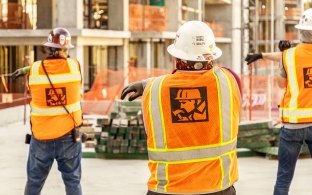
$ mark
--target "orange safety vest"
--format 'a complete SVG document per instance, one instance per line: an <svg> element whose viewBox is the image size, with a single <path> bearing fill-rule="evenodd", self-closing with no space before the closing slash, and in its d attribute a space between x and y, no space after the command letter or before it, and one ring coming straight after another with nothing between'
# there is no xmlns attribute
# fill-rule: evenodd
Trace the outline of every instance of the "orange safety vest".
<svg viewBox="0 0 312 195"><path fill-rule="evenodd" d="M286 72L287 76L287 85L285 93L280 105L279 110L280 117L283 122L290 123L312 123L312 103L310 97L312 90L312 52L312 44L300 44L296 47L283 51L283 66Z"/></svg>
<svg viewBox="0 0 312 195"><path fill-rule="evenodd" d="M64 135L74 128L75 125L78 126L82 124L82 112L80 103L81 81L81 74L78 61L73 59L68 58L66 59L52 59L44 60L44 65L55 88L57 94L55 94L43 69L40 61L36 61L31 65L29 73L29 86L32 99L30 103L31 111L31 124L32 132L36 139L42 140L53 139L60 137ZM59 101L57 96L59 96L62 102L71 114L71 116L68 114Z"/></svg>
<svg viewBox="0 0 312 195"><path fill-rule="evenodd" d="M210 193L224 190L233 184L238 178L236 147L239 122L241 101L240 92L236 81L232 74L227 70L219 67L214 67L210 70L205 72L177 72L174 74L161 76L149 81L144 91L143 98L143 112L144 122L147 133L147 141L149 160L148 164L151 175L148 182L148 189L152 191L160 193L185 194L195 194Z"/></svg>

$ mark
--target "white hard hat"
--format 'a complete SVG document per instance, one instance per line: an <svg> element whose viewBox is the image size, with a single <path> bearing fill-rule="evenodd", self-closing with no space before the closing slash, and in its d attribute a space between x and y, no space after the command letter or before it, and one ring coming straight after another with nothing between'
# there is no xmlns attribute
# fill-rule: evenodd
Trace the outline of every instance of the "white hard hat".
<svg viewBox="0 0 312 195"><path fill-rule="evenodd" d="M215 37L212 31L208 25L203 22L199 21L189 21L185 23L178 29L174 43L168 46L167 51L173 56L180 59L191 61L208 61L207 54L211 54L214 60L218 58L223 54L220 48L216 47L215 41Z"/></svg>
<svg viewBox="0 0 312 195"><path fill-rule="evenodd" d="M302 16L299 22L299 24L295 25L295 29L296 28L300 30L312 30L312 9L311 8L304 11Z"/></svg>

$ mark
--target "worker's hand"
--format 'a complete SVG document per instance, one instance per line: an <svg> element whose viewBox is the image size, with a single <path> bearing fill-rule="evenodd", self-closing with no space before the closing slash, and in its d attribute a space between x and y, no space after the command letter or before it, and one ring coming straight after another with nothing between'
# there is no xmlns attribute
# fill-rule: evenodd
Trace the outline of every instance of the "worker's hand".
<svg viewBox="0 0 312 195"><path fill-rule="evenodd" d="M23 70L23 68L22 68L15 70L11 75L11 76L14 80L21 76L24 76L25 74Z"/></svg>
<svg viewBox="0 0 312 195"><path fill-rule="evenodd" d="M247 66L248 65L258 60L263 58L262 53L258 53L256 54L247 54L247 58L246 56L245 61L247 62Z"/></svg>
<svg viewBox="0 0 312 195"><path fill-rule="evenodd" d="M278 48L279 46L279 49L281 52L285 50L290 48L291 46L291 45L290 41L286 40L280 40L279 43Z"/></svg>
<svg viewBox="0 0 312 195"><path fill-rule="evenodd" d="M144 89L142 81L138 81L138 82L131 83L123 89L122 93L121 94L121 99L124 99L127 95L128 94L132 92L135 92L127 99L130 101L132 101L141 96L142 96Z"/></svg>

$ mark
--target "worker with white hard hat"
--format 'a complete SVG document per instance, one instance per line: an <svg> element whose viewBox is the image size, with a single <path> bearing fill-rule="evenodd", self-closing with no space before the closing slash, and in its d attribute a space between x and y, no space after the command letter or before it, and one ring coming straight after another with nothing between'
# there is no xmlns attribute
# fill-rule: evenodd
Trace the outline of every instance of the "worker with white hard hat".
<svg viewBox="0 0 312 195"><path fill-rule="evenodd" d="M276 61L280 61L280 73L278 76L278 82L280 87L286 87L284 96L279 106L280 118L283 124L281 128L278 155L279 162L278 165L277 178L274 190L274 195L287 195L289 190L294 173L297 160L304 142L307 144L312 157L312 102L309 98L312 94L312 83L310 74L312 66L312 9L306 9L300 19L299 23L294 27L298 29L300 42L296 47L289 47L292 45L287 41L281 41L279 45L281 52L248 54L245 60L250 64L259 59L267 59Z"/></svg>
<svg viewBox="0 0 312 195"><path fill-rule="evenodd" d="M166 50L173 56L176 69L173 73L129 84L123 91L121 96L123 100L129 93L135 92L129 96L130 101L142 95L142 106L145 129L147 134L147 143L149 160L148 165L150 172L150 177L147 183L148 189L147 195L184 194L235 195L235 190L233 186L238 179L238 172L236 148L238 128L241 106L241 97L238 77L228 69L214 65L213 62L222 55L222 51L216 46L214 34L208 25L200 21L190 21L183 24L177 31L174 43L169 46Z"/></svg>

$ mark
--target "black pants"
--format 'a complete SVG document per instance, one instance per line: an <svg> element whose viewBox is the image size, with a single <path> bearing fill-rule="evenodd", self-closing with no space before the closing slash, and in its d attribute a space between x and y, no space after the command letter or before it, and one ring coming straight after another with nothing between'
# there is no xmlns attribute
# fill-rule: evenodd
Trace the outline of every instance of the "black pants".
<svg viewBox="0 0 312 195"><path fill-rule="evenodd" d="M222 191L212 193L204 194L200 194L203 195L236 195L236 191L234 187L235 186L232 186ZM179 195L177 194L166 194L160 193L149 191L148 190L147 195Z"/></svg>

